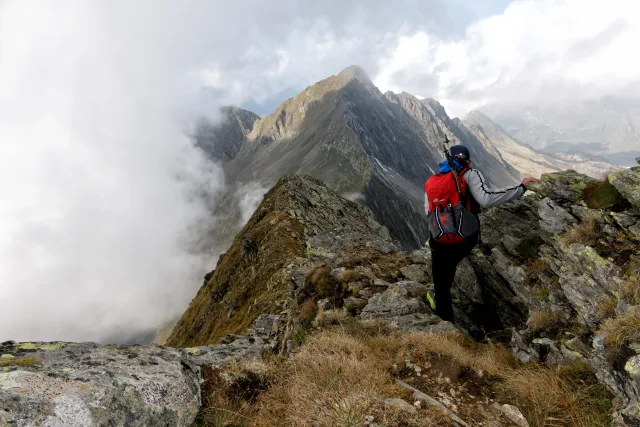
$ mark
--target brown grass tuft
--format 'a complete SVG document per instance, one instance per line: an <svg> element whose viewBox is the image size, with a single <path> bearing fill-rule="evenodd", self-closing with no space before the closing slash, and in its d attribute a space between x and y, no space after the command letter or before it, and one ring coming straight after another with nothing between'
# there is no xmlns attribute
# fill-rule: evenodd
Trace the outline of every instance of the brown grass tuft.
<svg viewBox="0 0 640 427"><path fill-rule="evenodd" d="M529 312L529 317L527 323L529 327L532 332L536 332L550 329L557 325L559 318L558 314L547 310L533 310Z"/></svg>
<svg viewBox="0 0 640 427"><path fill-rule="evenodd" d="M624 296L628 299L631 304L636 305L640 305L640 275L637 275L626 278L621 285L621 289Z"/></svg>
<svg viewBox="0 0 640 427"><path fill-rule="evenodd" d="M340 254L340 258L338 266L350 269L360 266L371 269L375 276L385 280L393 280L396 273L401 268L412 263L406 256L396 253L385 254L373 249L364 247L348 248L344 253Z"/></svg>
<svg viewBox="0 0 640 427"><path fill-rule="evenodd" d="M313 300L308 300L303 302L298 309L300 322L305 325L310 325L313 321L317 314L318 310L317 303Z"/></svg>
<svg viewBox="0 0 640 427"><path fill-rule="evenodd" d="M309 298L313 297L317 299L336 297L339 292L339 285L331 273L331 267L326 264L318 264L307 271L305 279L306 283L306 288L305 297Z"/></svg>
<svg viewBox="0 0 640 427"><path fill-rule="evenodd" d="M526 264L527 270L531 273L539 273L547 271L551 268L550 267L549 263L545 260L541 258L534 258Z"/></svg>
<svg viewBox="0 0 640 427"><path fill-rule="evenodd" d="M369 352L365 343L343 332L332 332L320 334L308 340L293 359L284 363L270 392L262 397L260 404L260 420L257 425L269 426L276 425L305 425L307 420L314 420L317 425L359 425L372 408L384 397L394 393L395 389L388 374Z"/></svg>
<svg viewBox="0 0 640 427"><path fill-rule="evenodd" d="M334 326L339 326L348 316L345 310L341 309L342 310L319 310L314 320L313 326L316 328L322 329Z"/></svg>
<svg viewBox="0 0 640 427"><path fill-rule="evenodd" d="M610 424L609 416L611 409L611 396L604 386L599 383L589 367L580 365L551 369L538 366L521 367L502 374L503 382L500 387L504 396L509 398L513 403L520 408L527 419L532 426L579 426L588 427Z"/></svg>
<svg viewBox="0 0 640 427"><path fill-rule="evenodd" d="M640 340L640 309L636 308L627 315L607 320L601 325L600 330L601 333L606 333L605 344L610 347L610 352L617 352L622 345L635 341Z"/></svg>
<svg viewBox="0 0 640 427"><path fill-rule="evenodd" d="M566 244L571 244L578 243L587 246L593 246L597 244L599 239L599 229L596 217L590 216L583 220L580 224L574 227L564 234L564 239Z"/></svg>
<svg viewBox="0 0 640 427"><path fill-rule="evenodd" d="M629 264L629 266L622 284L621 289L623 294L629 301L632 305L640 305L640 260L633 257Z"/></svg>
<svg viewBox="0 0 640 427"><path fill-rule="evenodd" d="M362 274L354 270L346 270L340 277L339 279L341 283L346 284L357 281L361 280L363 278Z"/></svg>
<svg viewBox="0 0 640 427"><path fill-rule="evenodd" d="M599 303L597 307L596 314L596 319L600 322L615 317L616 311L617 301L614 299L606 299Z"/></svg>

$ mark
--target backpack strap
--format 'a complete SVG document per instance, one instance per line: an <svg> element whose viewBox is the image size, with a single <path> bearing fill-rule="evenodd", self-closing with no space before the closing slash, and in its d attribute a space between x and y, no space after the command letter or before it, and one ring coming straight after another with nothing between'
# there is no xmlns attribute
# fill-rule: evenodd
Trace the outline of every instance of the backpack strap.
<svg viewBox="0 0 640 427"><path fill-rule="evenodd" d="M468 190L468 185L465 185L465 187L464 191L462 195L462 199L461 201L466 208L470 207L469 201L470 201ZM468 171L470 170L470 166L465 166L463 169L458 172L458 176L463 179L465 179L463 175Z"/></svg>

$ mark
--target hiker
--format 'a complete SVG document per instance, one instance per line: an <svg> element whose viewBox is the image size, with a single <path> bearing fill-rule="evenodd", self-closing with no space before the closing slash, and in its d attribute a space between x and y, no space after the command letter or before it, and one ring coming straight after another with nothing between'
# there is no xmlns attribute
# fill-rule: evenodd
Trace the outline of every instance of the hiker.
<svg viewBox="0 0 640 427"><path fill-rule="evenodd" d="M457 266L472 250L479 243L480 227L478 215L481 207L494 207L521 197L526 192L526 183L538 181L534 178L525 178L520 185L507 188L495 189L490 188L479 171L471 168L471 157L468 148L462 145L454 145L450 149L446 160L440 164L439 173L429 178L425 184L425 208L428 218L430 234L429 244L432 256L432 267L435 292L431 291L427 295L430 305L443 320L453 321L453 310L450 290L453 283ZM453 162L458 178L457 186L451 168Z"/></svg>

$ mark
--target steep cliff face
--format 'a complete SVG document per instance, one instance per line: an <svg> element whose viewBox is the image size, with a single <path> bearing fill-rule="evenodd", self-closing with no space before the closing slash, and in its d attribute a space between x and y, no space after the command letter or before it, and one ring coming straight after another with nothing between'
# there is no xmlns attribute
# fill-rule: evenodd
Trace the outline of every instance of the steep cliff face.
<svg viewBox="0 0 640 427"><path fill-rule="evenodd" d="M489 142L482 142L458 120L451 120L441 106L434 100L420 101L410 95L382 94L359 67L351 67L338 74L311 86L279 106L273 114L257 121L234 157L224 163L224 167L230 183L260 182L264 187L270 187L285 173L305 173L317 178L339 193L353 195L372 210L377 220L388 228L392 236L405 248L417 248L425 241L427 234L423 209L424 198L422 189L424 182L436 169L442 158L441 143L446 132L453 143L465 143L472 150L475 161L474 165L482 170L493 184L509 185L517 181L518 173L506 162ZM229 143L220 141L222 147Z"/></svg>
<svg viewBox="0 0 640 427"><path fill-rule="evenodd" d="M199 124L193 136L196 146L200 147L213 161L228 161L235 158L245 139L253 127L254 123L260 118L257 115L249 111L233 107L223 107L220 111L220 121L214 124L204 121Z"/></svg>

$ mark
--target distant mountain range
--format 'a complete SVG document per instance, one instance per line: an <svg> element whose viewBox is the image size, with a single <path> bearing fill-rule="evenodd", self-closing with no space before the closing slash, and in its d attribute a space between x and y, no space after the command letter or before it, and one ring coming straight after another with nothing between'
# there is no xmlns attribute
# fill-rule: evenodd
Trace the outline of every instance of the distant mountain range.
<svg viewBox="0 0 640 427"><path fill-rule="evenodd" d="M535 149L529 145L520 142L512 137L500 126L479 111L472 111L465 119L465 124L480 139L487 139L489 144L493 144L502 155L505 160L524 175L540 176L541 174L572 169L594 177L600 177L607 172L613 170L615 166L603 159L583 154L576 154L548 153Z"/></svg>
<svg viewBox="0 0 640 427"><path fill-rule="evenodd" d="M219 211L231 218L239 216L241 210L237 194L249 185L270 188L284 173L299 172L314 176L345 196L361 201L373 211L378 221L387 226L392 236L406 248L417 248L424 244L428 234L424 217L423 183L436 171L443 158L442 144L445 132L453 144L463 144L469 147L476 168L481 170L491 185L508 186L517 182L525 175L533 175L570 168L596 176L614 167L606 162L580 158L563 158L543 153L519 142L481 113L474 112L463 121L457 118L451 119L440 104L432 99L419 99L407 93L380 92L361 68L353 66L307 88L296 96L283 102L271 115L261 118L249 111L231 107L222 108L222 122L214 126L203 122L194 135L195 143L224 168L231 189L217 204ZM230 240L237 232L239 225L227 221L228 225L222 233Z"/></svg>
<svg viewBox="0 0 640 427"><path fill-rule="evenodd" d="M640 101L613 97L605 97L597 100L547 106L540 105L521 107L493 105L479 109L501 126L506 132L517 140L549 153L562 153L629 166L635 164L635 157L640 156Z"/></svg>

